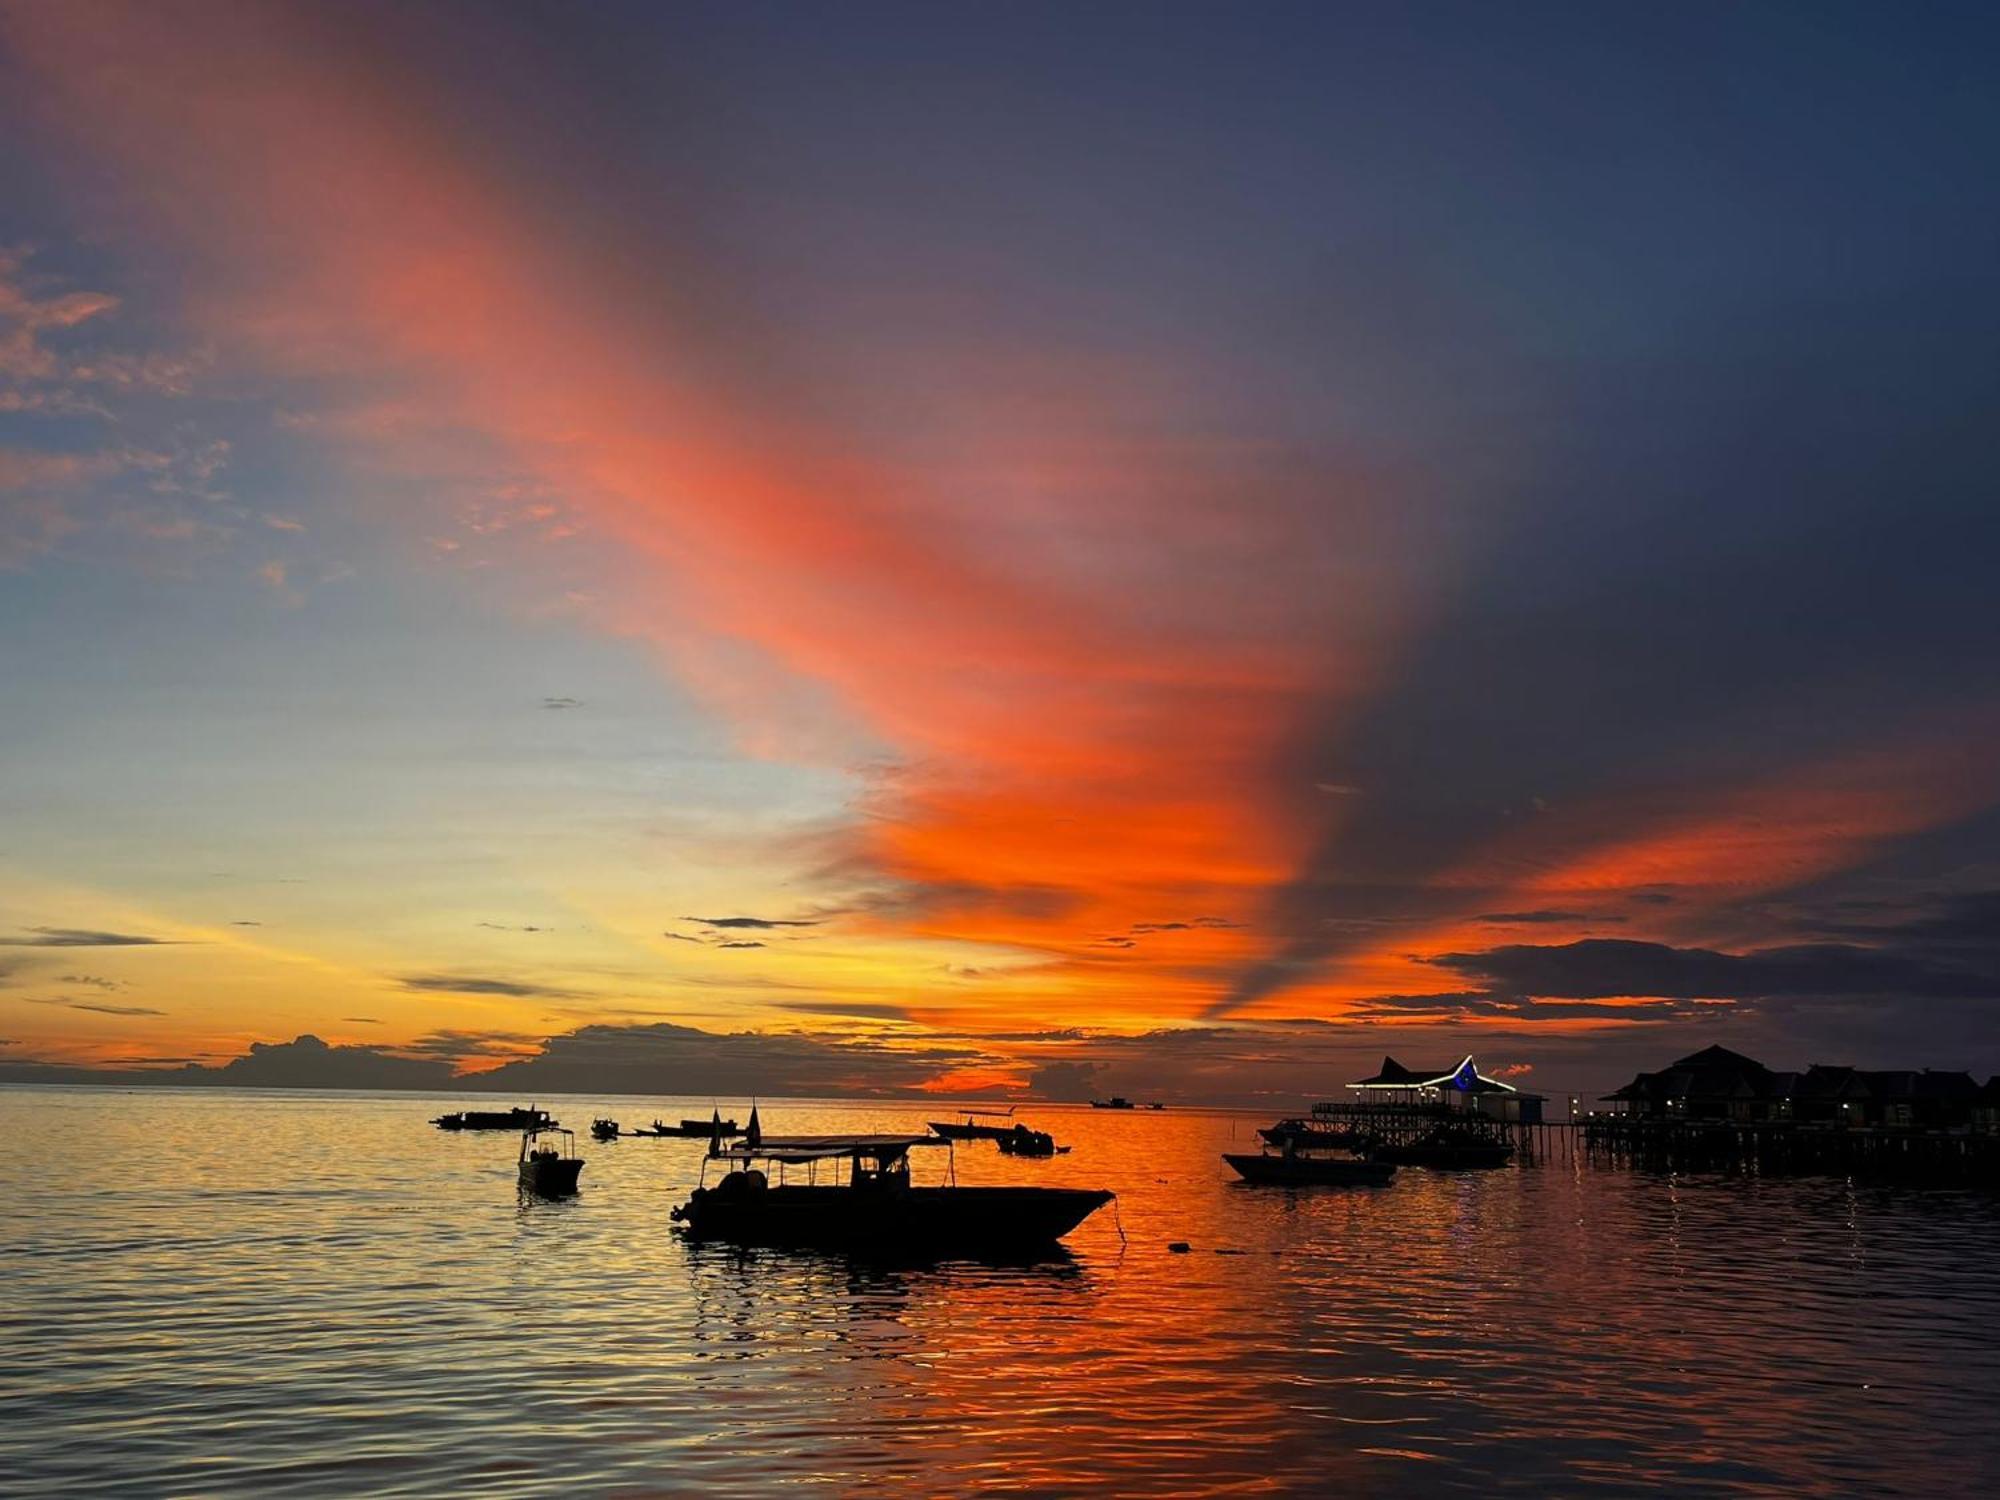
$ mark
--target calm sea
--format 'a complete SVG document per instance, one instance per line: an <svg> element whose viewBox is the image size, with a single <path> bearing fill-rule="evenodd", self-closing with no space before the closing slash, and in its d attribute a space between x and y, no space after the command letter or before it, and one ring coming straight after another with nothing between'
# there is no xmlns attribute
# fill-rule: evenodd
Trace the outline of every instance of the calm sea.
<svg viewBox="0 0 2000 1500"><path fill-rule="evenodd" d="M1217 1154L1254 1141L1248 1116L1024 1110L1075 1150L1051 1163L1014 1163L982 1144L957 1151L960 1181L1102 1184L1119 1192L1050 1265L881 1269L823 1257L687 1248L667 1224L700 1170L700 1142L585 1143L584 1192L561 1204L517 1197L511 1135L441 1134L424 1121L441 1110L513 1101L397 1095L0 1089L0 1492L28 1495L534 1494L1219 1494L1608 1493L1990 1494L2000 1469L2000 1206L1991 1196L1800 1181L1658 1177L1567 1161L1461 1176L1407 1170L1384 1191L1290 1191L1236 1186ZM938 1107L770 1101L763 1114L772 1132L918 1128ZM604 1112L632 1123L708 1112L710 1100L541 1099L575 1127Z"/></svg>

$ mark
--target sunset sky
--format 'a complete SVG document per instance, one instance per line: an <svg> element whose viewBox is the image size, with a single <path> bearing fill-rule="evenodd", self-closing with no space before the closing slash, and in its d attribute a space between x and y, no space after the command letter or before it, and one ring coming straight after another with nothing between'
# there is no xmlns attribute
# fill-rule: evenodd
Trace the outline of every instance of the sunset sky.
<svg viewBox="0 0 2000 1500"><path fill-rule="evenodd" d="M1336 1081L1348 1057L1481 1062L1580 1087L1721 1039L1787 1068L1817 1061L2000 1069L2000 194L2000 14L1986 6L103 5L29 0L0 8L0 1063L220 1062L299 1034L483 1068L576 1030L639 1055L700 1033L762 1033L784 1083L1222 1097Z"/></svg>

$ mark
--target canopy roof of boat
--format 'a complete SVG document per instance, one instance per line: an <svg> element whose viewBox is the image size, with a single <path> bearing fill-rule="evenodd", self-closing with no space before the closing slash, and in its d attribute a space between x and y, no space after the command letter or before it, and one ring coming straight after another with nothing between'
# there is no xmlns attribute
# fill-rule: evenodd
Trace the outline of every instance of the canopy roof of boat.
<svg viewBox="0 0 2000 1500"><path fill-rule="evenodd" d="M887 1160L902 1156L913 1146L937 1146L951 1144L943 1138L926 1135L766 1136L753 1144L745 1140L730 1144L710 1153L717 1159L746 1160L773 1160L790 1164L831 1158L859 1156Z"/></svg>

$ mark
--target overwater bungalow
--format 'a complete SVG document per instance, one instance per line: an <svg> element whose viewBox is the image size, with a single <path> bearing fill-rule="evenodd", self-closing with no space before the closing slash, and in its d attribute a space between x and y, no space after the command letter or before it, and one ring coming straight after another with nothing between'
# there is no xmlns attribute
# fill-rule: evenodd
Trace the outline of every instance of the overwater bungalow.
<svg viewBox="0 0 2000 1500"><path fill-rule="evenodd" d="M1741 1124L1792 1123L1802 1125L1947 1130L1972 1128L1982 1102L2000 1094L1996 1079L1983 1088L1964 1070L1871 1070L1817 1063L1802 1071L1779 1071L1722 1046L1709 1046L1656 1072L1640 1072L1630 1083L1601 1099L1621 1114L1638 1119L1728 1122Z"/></svg>

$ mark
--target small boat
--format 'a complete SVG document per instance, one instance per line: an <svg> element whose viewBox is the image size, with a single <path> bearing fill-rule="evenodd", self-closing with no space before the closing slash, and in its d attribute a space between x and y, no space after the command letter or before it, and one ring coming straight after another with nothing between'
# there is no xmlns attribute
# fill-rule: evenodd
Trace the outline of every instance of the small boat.
<svg viewBox="0 0 2000 1500"><path fill-rule="evenodd" d="M557 1127L544 1126L524 1132L518 1166L519 1185L523 1189L544 1197L561 1197L577 1193L579 1175L586 1162L575 1155L573 1132ZM560 1144L544 1141L544 1137L560 1137Z"/></svg>
<svg viewBox="0 0 2000 1500"><path fill-rule="evenodd" d="M593 1120L591 1127L592 1138L599 1141L612 1141L618 1139L621 1133L621 1127L617 1121L605 1118L598 1118Z"/></svg>
<svg viewBox="0 0 2000 1500"><path fill-rule="evenodd" d="M1067 1154L1071 1148L1057 1145L1049 1133L1029 1129L1026 1125L1015 1125L1012 1130L1001 1133L995 1137L998 1148L1003 1154L1026 1157L1051 1157L1058 1154Z"/></svg>
<svg viewBox="0 0 2000 1500"><path fill-rule="evenodd" d="M1107 1100L1090 1100L1091 1107L1098 1109L1107 1109L1130 1110L1136 1108L1132 1101L1122 1096L1114 1096Z"/></svg>
<svg viewBox="0 0 2000 1500"><path fill-rule="evenodd" d="M882 1135L763 1137L755 1111L743 1142L711 1149L708 1159L726 1162L731 1169L712 1187L703 1180L672 1217L694 1241L721 1240L737 1244L890 1253L991 1255L1049 1248L1115 1195L1106 1190L1024 1187L913 1186L909 1156L917 1147L949 1147L949 1141L935 1136ZM806 1167L807 1184L783 1181L786 1167ZM760 1163L778 1168L780 1181L774 1185Z"/></svg>
<svg viewBox="0 0 2000 1500"><path fill-rule="evenodd" d="M1387 1184L1395 1175L1397 1167L1391 1162L1362 1158L1287 1152L1283 1154L1243 1154L1225 1153L1223 1158L1246 1182L1261 1185L1284 1185L1377 1186Z"/></svg>
<svg viewBox="0 0 2000 1500"><path fill-rule="evenodd" d="M955 1141L983 1139L998 1140L1009 1134L1015 1127L1010 1125L977 1124L977 1117L991 1117L1011 1120L1014 1109L1003 1110L966 1110L962 1122L929 1121L929 1129L939 1137Z"/></svg>
<svg viewBox="0 0 2000 1500"><path fill-rule="evenodd" d="M473 1130L531 1130L551 1127L557 1124L548 1113L537 1108L516 1107L505 1111L462 1111L437 1117L430 1122L440 1129L450 1131Z"/></svg>

